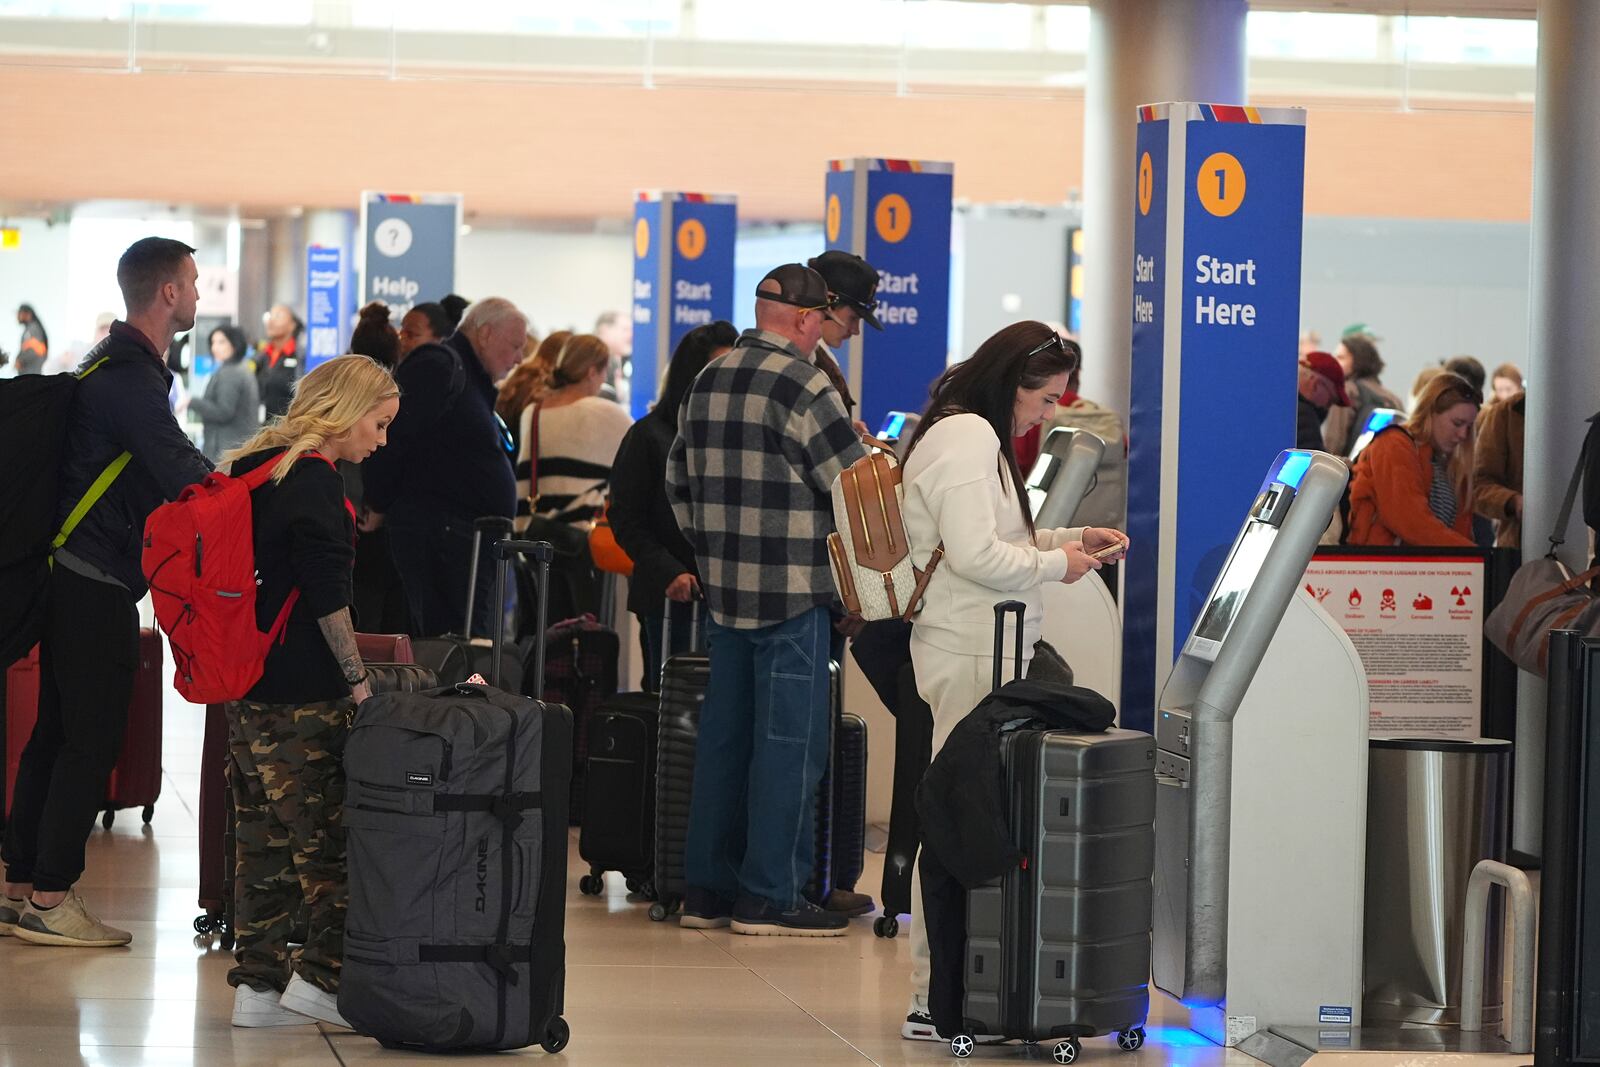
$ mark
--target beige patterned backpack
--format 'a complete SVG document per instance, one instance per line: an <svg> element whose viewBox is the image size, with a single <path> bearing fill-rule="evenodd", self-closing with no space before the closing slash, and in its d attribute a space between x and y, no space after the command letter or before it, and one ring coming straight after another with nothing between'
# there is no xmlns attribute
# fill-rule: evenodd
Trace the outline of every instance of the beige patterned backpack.
<svg viewBox="0 0 1600 1067"><path fill-rule="evenodd" d="M891 452L875 450L840 473L832 485L832 502L837 532L828 536L828 549L836 586L847 612L866 621L901 619L909 621L919 608L927 586L944 554L943 543L936 547L924 568L914 566L902 514L901 471Z"/></svg>

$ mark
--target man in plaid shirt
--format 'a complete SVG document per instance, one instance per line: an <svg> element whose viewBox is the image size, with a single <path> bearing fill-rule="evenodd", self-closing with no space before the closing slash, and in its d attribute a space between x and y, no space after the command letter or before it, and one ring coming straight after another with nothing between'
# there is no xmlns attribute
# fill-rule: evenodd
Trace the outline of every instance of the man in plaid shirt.
<svg viewBox="0 0 1600 1067"><path fill-rule="evenodd" d="M678 523L695 550L710 612L707 628L712 669L701 712L686 853L687 890L681 924L696 929L731 925L736 933L837 937L845 932L846 916L822 910L801 895L814 866L815 794L828 758L831 607L836 598L825 542L834 527L830 492L834 478L866 453L837 392L813 359L830 306L827 285L818 273L797 263L771 271L757 289L756 329L742 335L736 348L701 372L685 402L668 464L669 493Z"/></svg>

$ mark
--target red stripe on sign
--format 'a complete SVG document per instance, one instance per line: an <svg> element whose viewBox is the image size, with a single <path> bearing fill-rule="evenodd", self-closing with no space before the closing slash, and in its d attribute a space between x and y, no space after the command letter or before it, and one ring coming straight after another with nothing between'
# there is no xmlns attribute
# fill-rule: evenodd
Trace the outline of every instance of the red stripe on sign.
<svg viewBox="0 0 1600 1067"><path fill-rule="evenodd" d="M686 193L682 195L685 202L702 203L707 202L707 194L695 193Z"/></svg>
<svg viewBox="0 0 1600 1067"><path fill-rule="evenodd" d="M833 172L841 172L844 168L844 161L840 160L829 160L829 170Z"/></svg>
<svg viewBox="0 0 1600 1067"><path fill-rule="evenodd" d="M884 159L883 163L886 170L894 172L909 172L913 169L910 161L906 160L888 159Z"/></svg>
<svg viewBox="0 0 1600 1067"><path fill-rule="evenodd" d="M1213 105L1212 109L1217 120L1222 122L1249 123L1250 119L1245 107L1229 105Z"/></svg>

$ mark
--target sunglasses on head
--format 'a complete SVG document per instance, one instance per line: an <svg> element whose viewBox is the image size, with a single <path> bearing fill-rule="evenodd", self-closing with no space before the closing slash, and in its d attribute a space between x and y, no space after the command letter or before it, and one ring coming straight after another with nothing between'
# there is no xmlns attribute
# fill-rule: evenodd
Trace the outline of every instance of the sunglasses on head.
<svg viewBox="0 0 1600 1067"><path fill-rule="evenodd" d="M1048 350L1053 346L1058 348L1064 353L1066 352L1064 340L1052 330L1048 339L1027 352L1024 358L1030 358Z"/></svg>

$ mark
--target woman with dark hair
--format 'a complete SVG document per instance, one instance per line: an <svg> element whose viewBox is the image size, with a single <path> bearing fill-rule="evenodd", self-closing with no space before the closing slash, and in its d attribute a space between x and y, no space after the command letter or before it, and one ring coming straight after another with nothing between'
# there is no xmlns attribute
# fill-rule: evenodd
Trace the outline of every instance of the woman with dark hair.
<svg viewBox="0 0 1600 1067"><path fill-rule="evenodd" d="M400 348L397 363L404 360L412 350L425 343L442 341L454 331L446 311L438 303L426 302L413 306L402 318L399 333Z"/></svg>
<svg viewBox="0 0 1600 1067"><path fill-rule="evenodd" d="M1423 389L1409 419L1377 434L1356 462L1351 488L1348 544L1376 546L1473 547L1471 473L1474 465L1473 430L1481 403L1481 391L1459 376L1445 370L1432 378Z"/></svg>
<svg viewBox="0 0 1600 1067"><path fill-rule="evenodd" d="M1403 410L1405 406L1397 396L1383 386L1379 378L1386 366L1371 338L1366 334L1354 333L1343 337L1334 355L1344 371L1349 405L1332 407L1323 425L1323 438L1327 451L1341 457L1348 456L1356 438L1360 436L1370 415L1379 407Z"/></svg>
<svg viewBox="0 0 1600 1067"><path fill-rule="evenodd" d="M360 464L340 461L337 466L345 485L346 495L358 515L358 535L352 579L352 613L359 631L378 633L410 633L412 622L403 580L394 561L387 527L374 523L364 498L364 485ZM399 333L392 324L390 310L382 301L373 301L362 308L350 339L350 354L367 356L392 372L398 363L401 345Z"/></svg>
<svg viewBox="0 0 1600 1067"><path fill-rule="evenodd" d="M398 333L391 322L390 310L386 304L374 300L360 310L357 324L352 332L349 347L350 353L368 356L392 371L398 363L400 342Z"/></svg>
<svg viewBox="0 0 1600 1067"><path fill-rule="evenodd" d="M258 377L245 363L248 344L242 331L234 325L221 325L212 330L208 340L209 351L217 366L208 381L203 395L191 395L188 408L200 417L204 429L202 451L214 464L226 452L239 446L252 437L261 426L261 399Z"/></svg>
<svg viewBox="0 0 1600 1067"><path fill-rule="evenodd" d="M612 466L608 517L619 546L635 564L629 585L628 608L639 619L644 649L644 690L656 692L663 655L663 633L667 600L673 601L673 645L667 655L688 648L692 602L699 594L694 552L678 528L666 491L667 455L677 433L679 409L696 377L710 363L734 347L739 334L730 322L718 321L689 330L672 355L661 394L652 410L625 433Z"/></svg>
<svg viewBox="0 0 1600 1067"><path fill-rule="evenodd" d="M907 450L903 470L903 514L913 559L923 566L942 544L943 556L928 585L912 630L911 651L918 691L933 711L932 753L936 755L953 729L991 689L995 603L1008 600L1024 602L1023 664L1003 663L1003 677L1026 669L1042 630L1044 584L1075 581L1103 564L1093 553L1121 558L1128 539L1115 529L1036 529L1014 450L1014 439L1052 418L1078 360L1052 327L1040 322L1020 322L997 331L967 360L950 368L934 383L929 404ZM909 1039L938 1040L928 1009L929 954L921 908L912 909L913 997L901 1035ZM920 878L913 887L913 900L921 901Z"/></svg>

